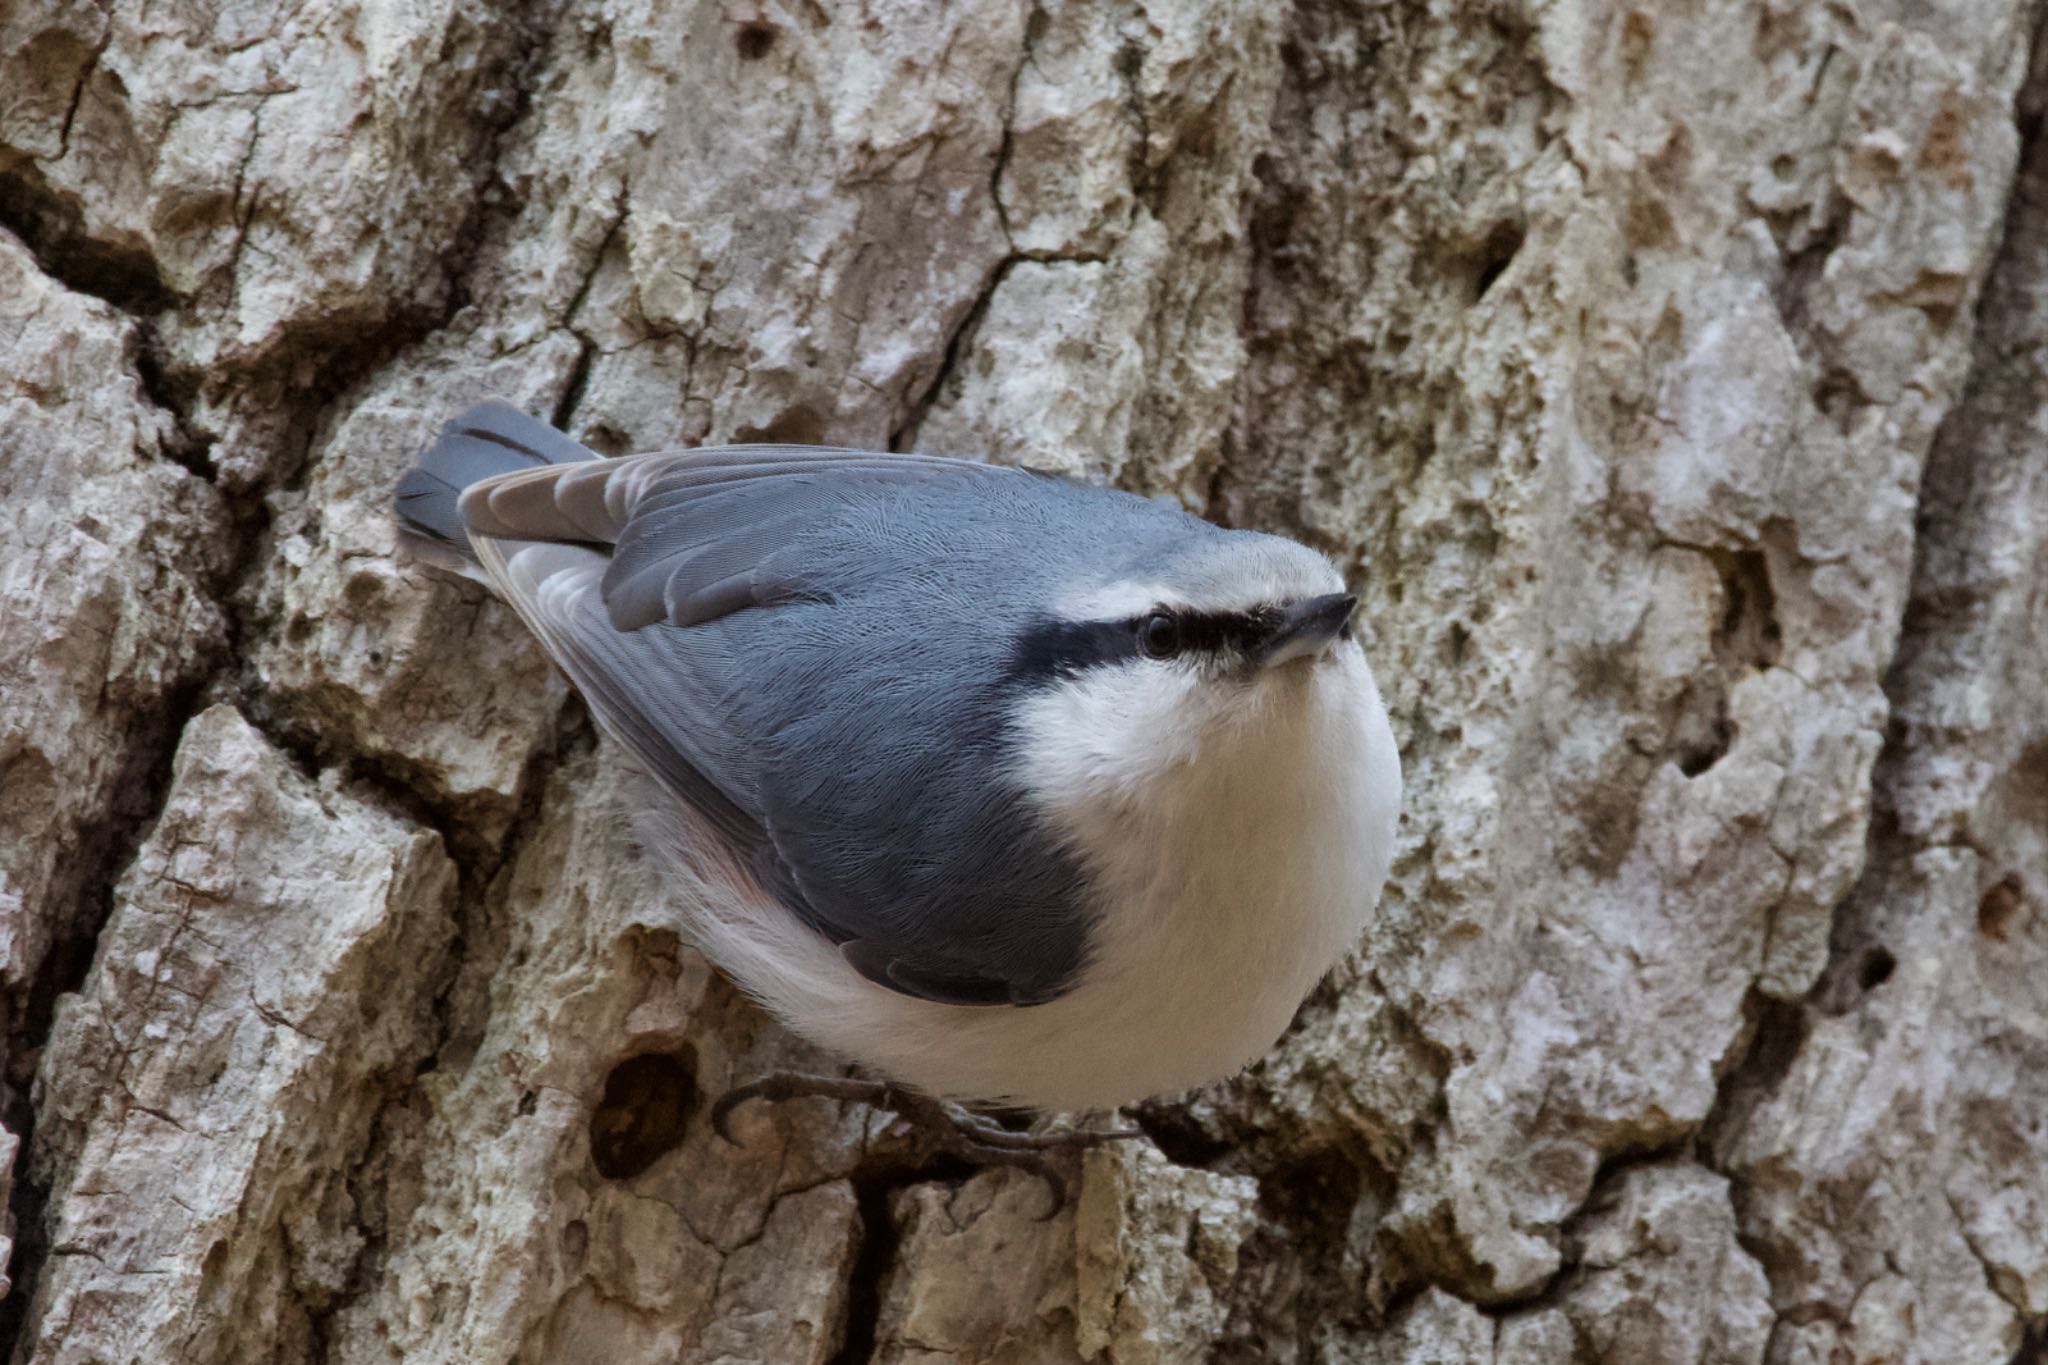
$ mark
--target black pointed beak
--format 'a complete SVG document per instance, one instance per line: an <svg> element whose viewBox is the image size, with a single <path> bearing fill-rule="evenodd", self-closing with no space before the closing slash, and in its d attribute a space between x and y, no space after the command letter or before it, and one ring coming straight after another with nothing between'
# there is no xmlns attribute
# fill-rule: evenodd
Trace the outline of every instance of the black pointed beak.
<svg viewBox="0 0 2048 1365"><path fill-rule="evenodd" d="M1285 609L1279 621L1258 650L1257 661L1262 667L1271 667L1294 659L1321 653L1331 641L1347 631L1357 603L1356 597L1347 593L1334 593L1297 602Z"/></svg>

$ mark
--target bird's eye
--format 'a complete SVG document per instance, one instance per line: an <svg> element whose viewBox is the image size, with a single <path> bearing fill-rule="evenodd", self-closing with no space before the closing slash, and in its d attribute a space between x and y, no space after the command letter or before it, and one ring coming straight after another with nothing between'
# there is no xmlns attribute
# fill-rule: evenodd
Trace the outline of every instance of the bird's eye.
<svg viewBox="0 0 2048 1365"><path fill-rule="evenodd" d="M1148 656L1155 659L1166 659L1178 652L1180 645L1180 624L1174 616L1165 612L1154 612L1143 619L1138 628L1138 641L1141 649Z"/></svg>

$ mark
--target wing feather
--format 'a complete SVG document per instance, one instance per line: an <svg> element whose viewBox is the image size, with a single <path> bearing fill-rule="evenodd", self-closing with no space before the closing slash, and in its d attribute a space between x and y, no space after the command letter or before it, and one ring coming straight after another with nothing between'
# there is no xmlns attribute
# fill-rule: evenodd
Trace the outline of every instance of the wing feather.
<svg viewBox="0 0 2048 1365"><path fill-rule="evenodd" d="M580 546L541 542L511 543L485 539L478 547L481 563L583 697L600 727L626 748L648 773L694 807L743 852L756 852L767 846L755 776L724 739L728 733L706 680L708 662L698 651L663 648L660 640L615 632L603 611L599 590L605 556Z"/></svg>

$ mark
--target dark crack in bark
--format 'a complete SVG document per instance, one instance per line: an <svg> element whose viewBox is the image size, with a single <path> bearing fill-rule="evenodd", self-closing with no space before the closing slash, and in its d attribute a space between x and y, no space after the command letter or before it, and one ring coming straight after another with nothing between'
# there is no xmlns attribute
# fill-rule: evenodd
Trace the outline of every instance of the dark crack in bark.
<svg viewBox="0 0 2048 1365"><path fill-rule="evenodd" d="M96 239L85 228L83 207L74 197L53 189L30 164L0 171L0 227L16 235L30 251L42 272L72 291L94 297L131 316L141 318L176 309L183 301L163 281L156 263L146 248Z"/></svg>

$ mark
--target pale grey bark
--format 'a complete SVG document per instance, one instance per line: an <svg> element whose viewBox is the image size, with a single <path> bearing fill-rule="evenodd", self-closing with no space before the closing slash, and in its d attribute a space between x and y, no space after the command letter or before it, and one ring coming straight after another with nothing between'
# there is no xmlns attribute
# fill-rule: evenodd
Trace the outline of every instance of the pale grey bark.
<svg viewBox="0 0 2048 1365"><path fill-rule="evenodd" d="M0 902L1 1135L18 1222L0 1328L15 1361L1499 1362L2028 1362L2048 1348L2048 108L2038 2L1693 5L964 0L949 5L553 0L507 5L0 2ZM1245 1078L1142 1113L1150 1141L1090 1157L1056 1218L1030 1178L953 1167L882 1117L811 1101L742 1113L737 1150L708 1132L704 1097L774 1064L815 1061L677 939L677 916L622 835L607 751L511 614L474 589L394 562L386 491L441 419L491 393L554 416L603 451L761 437L968 451L1114 481L1327 548L1355 579L1409 775L1400 859L1372 935Z"/></svg>

